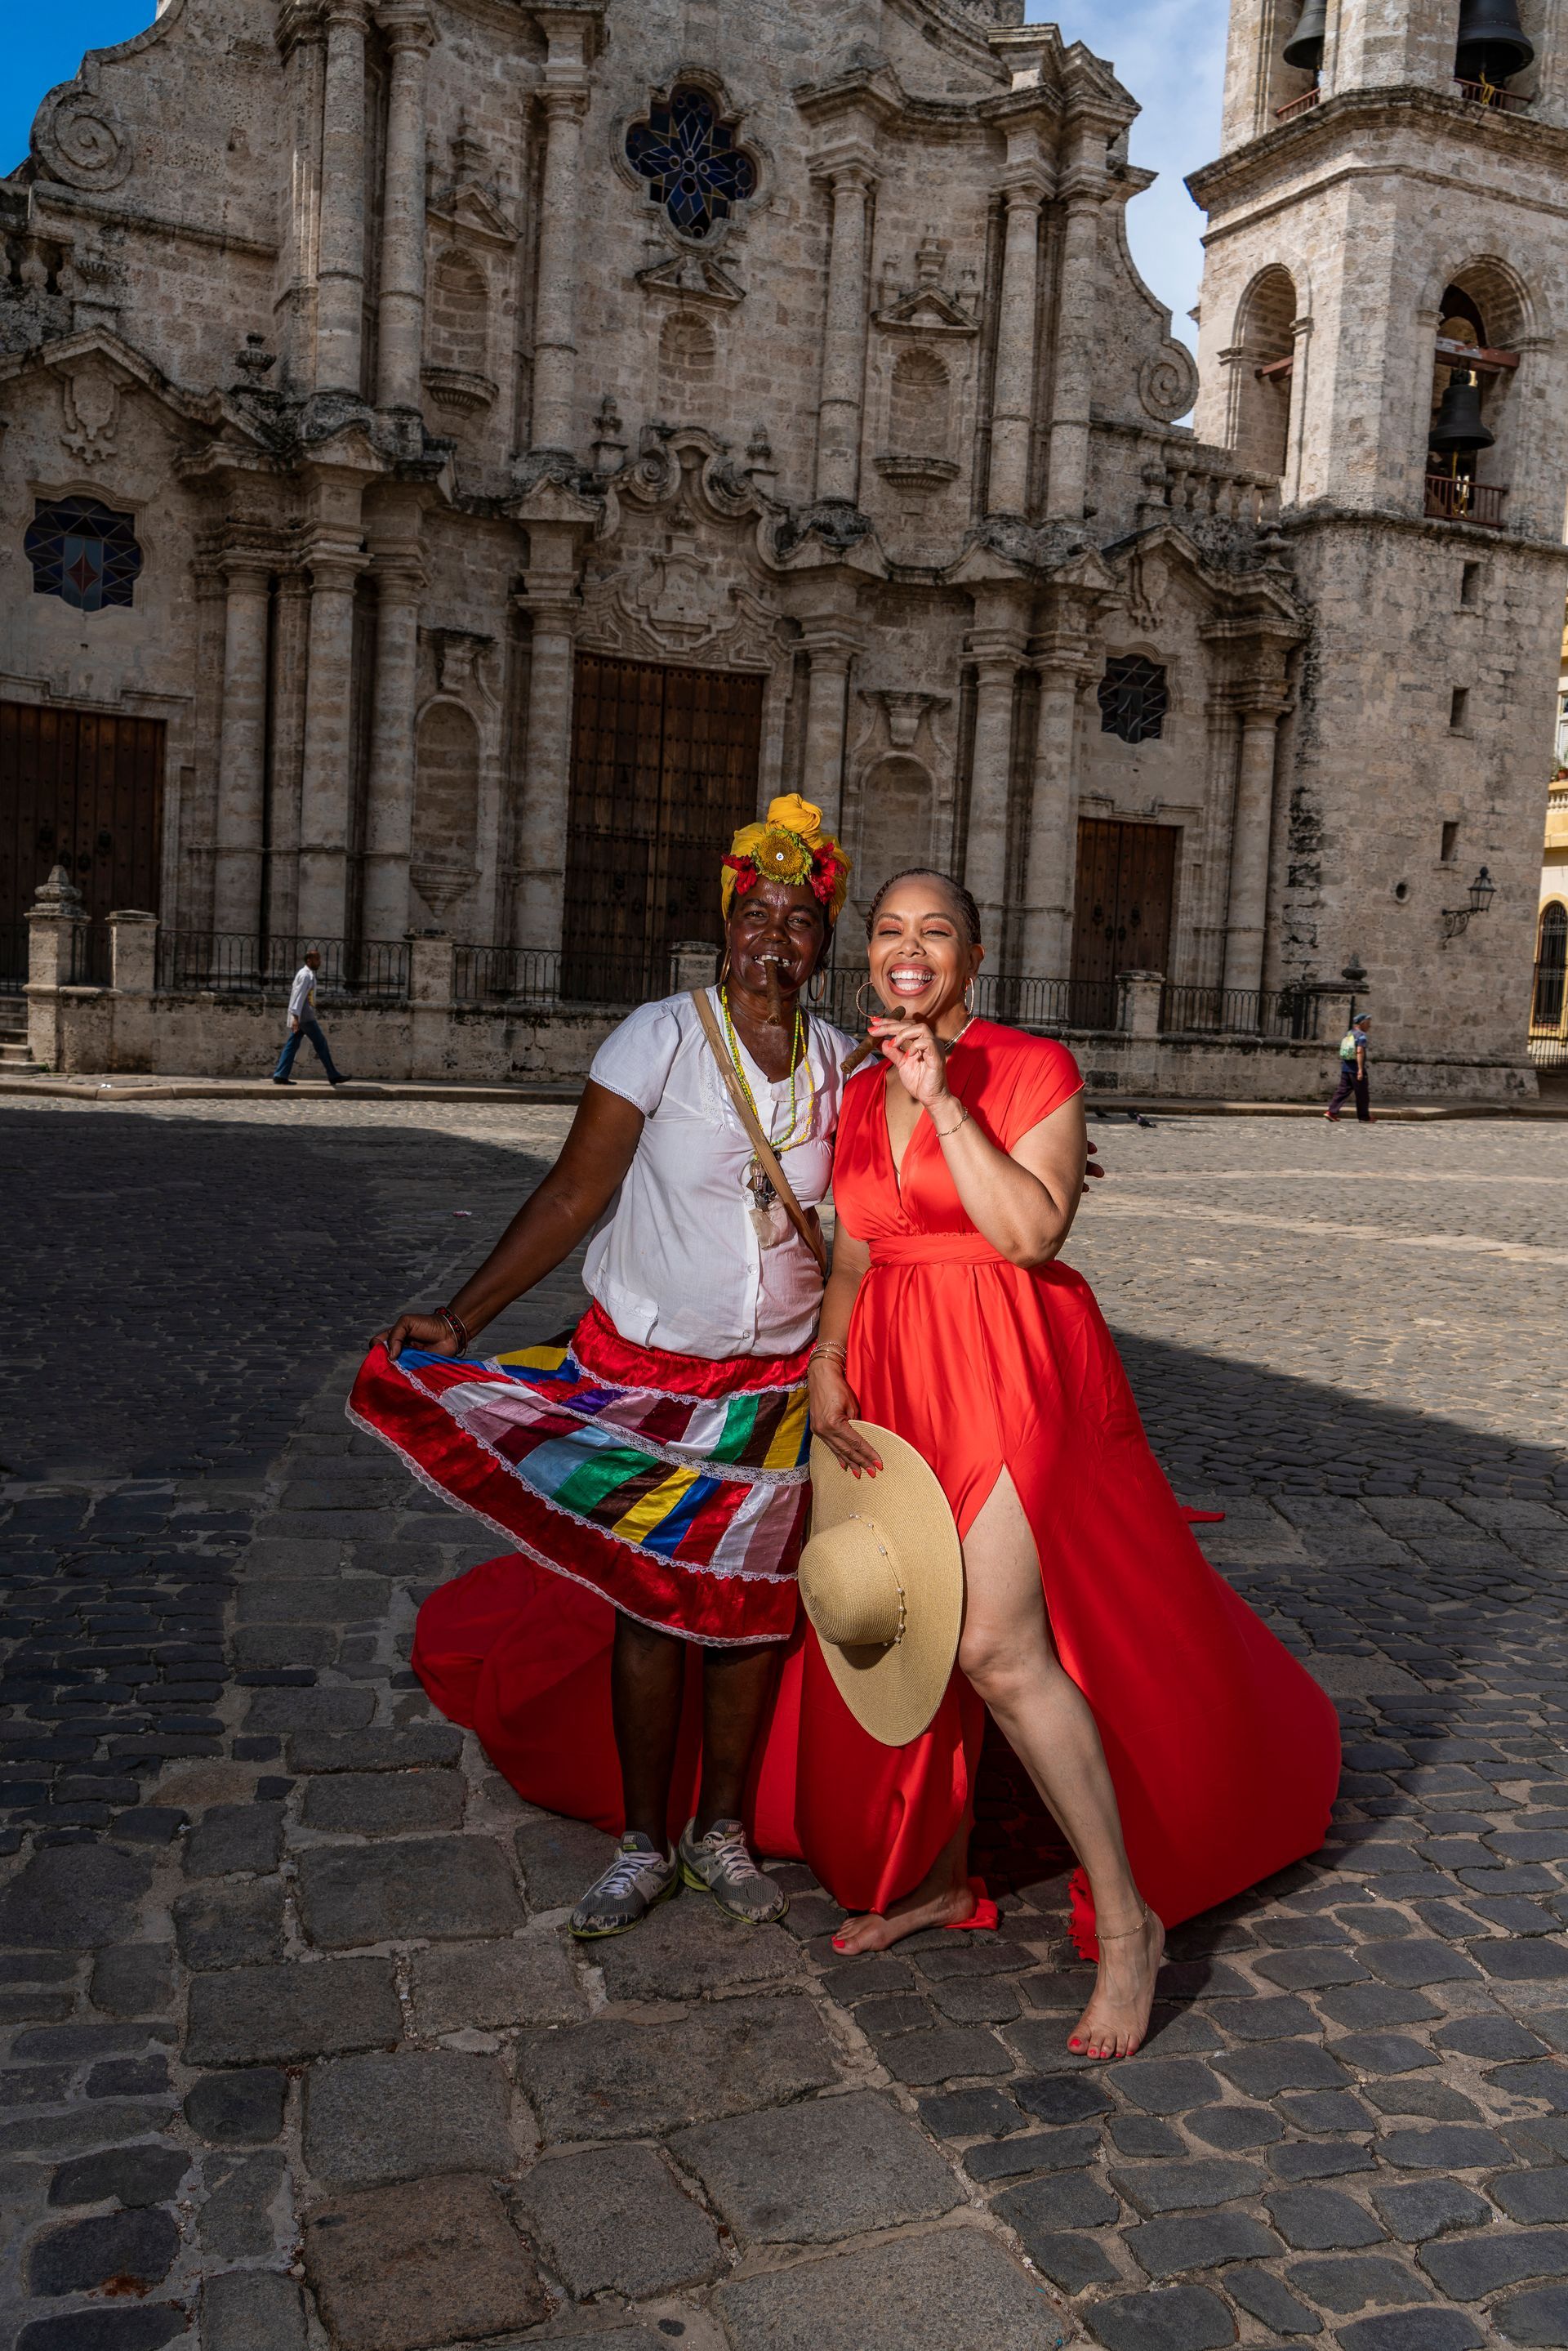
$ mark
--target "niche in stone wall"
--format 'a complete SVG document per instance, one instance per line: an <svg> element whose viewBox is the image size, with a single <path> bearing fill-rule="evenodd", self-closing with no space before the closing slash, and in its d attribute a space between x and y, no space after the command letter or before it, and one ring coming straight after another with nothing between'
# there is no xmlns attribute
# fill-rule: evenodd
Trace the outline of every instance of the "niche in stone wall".
<svg viewBox="0 0 1568 2351"><path fill-rule="evenodd" d="M446 928L478 876L477 847L480 779L480 738L473 718L458 703L444 699L429 704L420 718L417 735L415 799L410 878L433 919Z"/></svg>
<svg viewBox="0 0 1568 2351"><path fill-rule="evenodd" d="M1425 468L1425 511L1431 515L1497 525L1507 519L1508 489L1523 469L1521 404L1516 392L1519 371L1518 345L1530 332L1528 297L1511 269L1498 258L1478 259L1454 274L1439 298L1429 407L1428 446ZM1471 427L1487 440L1481 448L1457 446ZM1466 365L1466 353L1475 352L1474 365Z"/></svg>
<svg viewBox="0 0 1568 2351"><path fill-rule="evenodd" d="M878 888L891 874L931 858L934 791L930 773L919 758L895 752L879 759L866 772L861 784L857 852L852 886L856 904L865 913Z"/></svg>
<svg viewBox="0 0 1568 2351"><path fill-rule="evenodd" d="M689 423L701 421L709 412L718 369L718 341L711 325L700 312L680 309L665 319L659 336L657 410L671 423Z"/></svg>
<svg viewBox="0 0 1568 2351"><path fill-rule="evenodd" d="M456 416L485 411L494 402L497 387L486 371L489 352L489 287L485 271L476 257L454 247L440 255L431 275L427 305L427 360L421 375L434 402Z"/></svg>
<svg viewBox="0 0 1568 2351"><path fill-rule="evenodd" d="M1282 476L1286 470L1294 357L1293 323L1298 315L1297 289L1291 273L1280 265L1272 265L1254 278L1241 299L1231 363L1237 373L1231 443L1242 466Z"/></svg>

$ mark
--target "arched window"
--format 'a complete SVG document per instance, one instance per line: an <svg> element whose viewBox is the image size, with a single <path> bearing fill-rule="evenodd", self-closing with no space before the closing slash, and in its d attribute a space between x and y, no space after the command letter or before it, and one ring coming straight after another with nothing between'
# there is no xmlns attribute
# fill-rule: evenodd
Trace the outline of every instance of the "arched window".
<svg viewBox="0 0 1568 2351"><path fill-rule="evenodd" d="M1561 901L1552 901L1542 908L1540 919L1531 1028L1535 1033L1556 1034L1562 1028L1568 988L1568 910Z"/></svg>
<svg viewBox="0 0 1568 2351"><path fill-rule="evenodd" d="M1426 473L1425 509L1428 515L1498 526L1505 519L1503 503L1512 473L1517 420L1511 396L1515 369L1508 362L1526 329L1523 300L1512 275L1501 262L1480 261L1458 273L1441 293L1433 363ZM1465 351L1477 352L1476 365L1466 366ZM1508 355L1501 360L1490 356L1500 350Z"/></svg>
<svg viewBox="0 0 1568 2351"><path fill-rule="evenodd" d="M734 130L721 120L714 99L700 88L677 86L667 99L654 99L646 116L628 128L625 152L632 169L649 183L649 200L662 206L671 226L686 237L703 240L730 215L734 204L753 194L758 181L754 160L736 143Z"/></svg>
<svg viewBox="0 0 1568 2351"><path fill-rule="evenodd" d="M947 369L937 352L917 349L902 352L894 368L890 392L888 443L892 454L908 456L947 458L951 432L950 385Z"/></svg>
<svg viewBox="0 0 1568 2351"><path fill-rule="evenodd" d="M1297 293L1293 278L1284 267L1273 264L1253 280L1243 298L1238 316L1235 341L1238 354L1233 363L1240 370L1231 443L1241 464L1261 472L1283 475L1287 463L1294 347L1292 328L1297 314Z"/></svg>

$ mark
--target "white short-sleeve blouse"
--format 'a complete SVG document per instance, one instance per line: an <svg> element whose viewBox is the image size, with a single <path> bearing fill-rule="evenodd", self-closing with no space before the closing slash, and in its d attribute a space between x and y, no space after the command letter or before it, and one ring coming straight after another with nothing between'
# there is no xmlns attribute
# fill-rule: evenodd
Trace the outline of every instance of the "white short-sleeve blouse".
<svg viewBox="0 0 1568 2351"><path fill-rule="evenodd" d="M593 1061L590 1077L641 1109L647 1121L627 1178L587 1248L585 1284L624 1338L635 1343L712 1359L793 1352L809 1342L819 1313L823 1286L815 1259L778 1204L769 1212L772 1243L764 1248L749 1211L753 1204L746 1181L752 1149L689 996L682 994L639 1008L609 1035ZM809 1120L803 1115L810 1091L804 1066L796 1071L797 1138L779 1155L801 1206L815 1207L828 1191L844 1063L856 1048L853 1038L816 1018L808 1022L808 1056L815 1092ZM790 1081L769 1081L741 1045L742 1061L765 1132L774 1140L788 1127ZM716 987L708 994L723 1026Z"/></svg>

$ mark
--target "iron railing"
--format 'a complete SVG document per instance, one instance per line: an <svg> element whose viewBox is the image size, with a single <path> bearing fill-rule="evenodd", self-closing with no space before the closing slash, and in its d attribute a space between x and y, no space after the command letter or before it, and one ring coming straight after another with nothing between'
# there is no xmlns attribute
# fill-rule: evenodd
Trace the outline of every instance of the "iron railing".
<svg viewBox="0 0 1568 2351"><path fill-rule="evenodd" d="M164 930L158 938L156 986L162 992L193 992L286 998L308 947L317 949L322 959L316 984L318 1000L380 1004L404 1003L409 993L409 946L407 942L351 942L321 937L261 938L252 935Z"/></svg>
<svg viewBox="0 0 1568 2351"><path fill-rule="evenodd" d="M0 925L0 996L21 996L28 977L29 926L24 919Z"/></svg>
<svg viewBox="0 0 1568 2351"><path fill-rule="evenodd" d="M1528 1051L1537 1068L1568 1070L1568 964L1557 956L1547 956L1534 966Z"/></svg>
<svg viewBox="0 0 1568 2351"><path fill-rule="evenodd" d="M1275 1041L1312 1041L1319 1036L1321 998L1314 990L1299 987L1278 990L1240 990L1166 984L1162 998L1160 1026L1162 1033L1183 1032L1260 1037Z"/></svg>
<svg viewBox="0 0 1568 2351"><path fill-rule="evenodd" d="M103 987L110 984L110 942L107 926L99 922L88 921L75 925L72 930L67 977L67 985Z"/></svg>
<svg viewBox="0 0 1568 2351"><path fill-rule="evenodd" d="M1124 1026L1124 990L1121 981L1089 982L981 973L972 985L971 1007L978 1015L1041 1033L1054 1034L1069 1029L1115 1031ZM812 1008L835 1024L857 1033L864 1029L868 1015L883 1008L869 984L867 967L851 965L831 968L809 987L806 998Z"/></svg>
<svg viewBox="0 0 1568 2351"><path fill-rule="evenodd" d="M459 1003L549 1007L558 1003L628 1008L670 993L674 986L670 956L611 955L576 950L565 951L459 945L454 951L453 998Z"/></svg>
<svg viewBox="0 0 1568 2351"><path fill-rule="evenodd" d="M1512 113L1527 111L1532 101L1522 94L1511 91L1488 82L1465 79L1455 77L1455 88L1460 98L1470 103L1489 107L1503 112Z"/></svg>
<svg viewBox="0 0 1568 2351"><path fill-rule="evenodd" d="M1467 477L1428 474L1425 477L1425 515L1429 518L1459 520L1491 528L1503 528L1502 503L1508 494L1508 486L1479 483Z"/></svg>

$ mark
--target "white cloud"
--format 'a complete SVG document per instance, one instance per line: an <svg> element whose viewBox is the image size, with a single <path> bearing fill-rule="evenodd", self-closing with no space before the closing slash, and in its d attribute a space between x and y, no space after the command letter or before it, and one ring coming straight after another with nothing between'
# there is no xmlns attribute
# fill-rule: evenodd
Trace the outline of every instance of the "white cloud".
<svg viewBox="0 0 1568 2351"><path fill-rule="evenodd" d="M1224 0L1078 0L1059 8L1031 0L1029 19L1056 23L1065 42L1079 40L1107 63L1143 110L1132 129L1131 161L1161 175L1153 188L1133 199L1127 210L1129 243L1139 271L1160 299L1171 306L1175 330L1191 344L1196 334L1186 314L1198 298L1203 217L1184 188L1183 176L1217 153L1227 16Z"/></svg>

